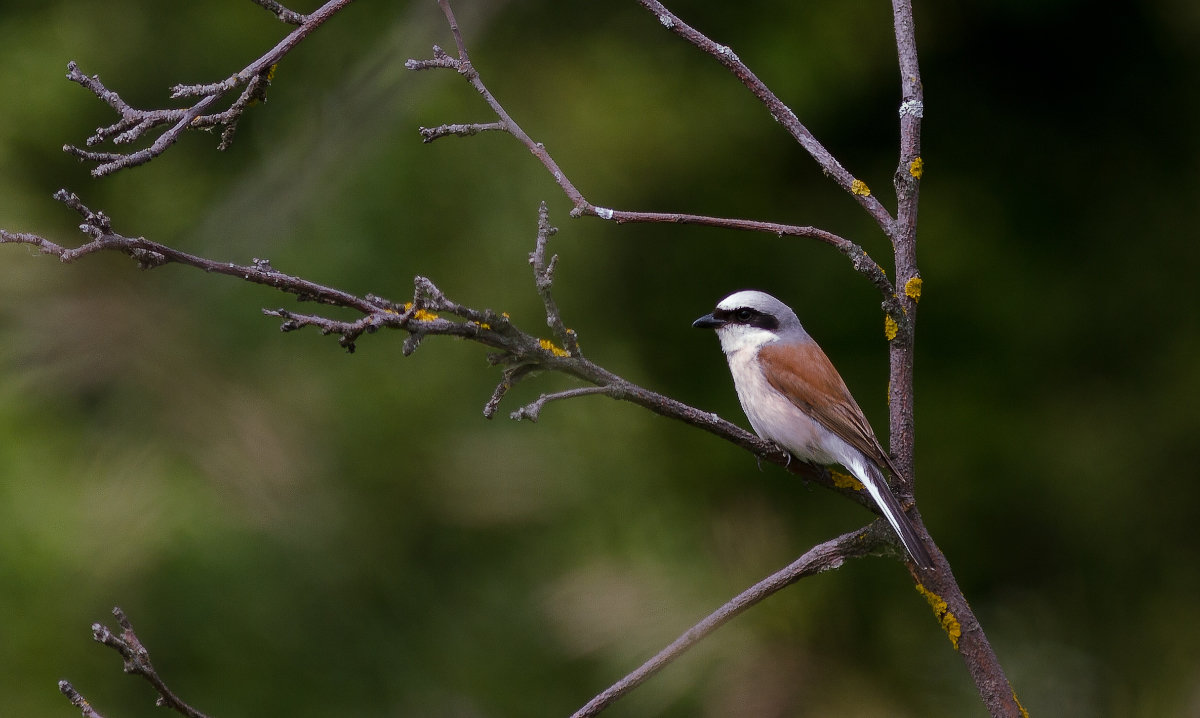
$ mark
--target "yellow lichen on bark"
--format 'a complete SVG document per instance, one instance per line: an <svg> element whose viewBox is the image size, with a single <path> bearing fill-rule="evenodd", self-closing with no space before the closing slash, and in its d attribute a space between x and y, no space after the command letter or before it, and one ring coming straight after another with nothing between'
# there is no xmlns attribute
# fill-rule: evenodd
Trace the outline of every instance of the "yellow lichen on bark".
<svg viewBox="0 0 1200 718"><path fill-rule="evenodd" d="M411 318L421 321L433 321L439 318L437 314L423 309L417 309ZM412 302L408 302L403 306L406 312L411 310L413 306Z"/></svg>
<svg viewBox="0 0 1200 718"><path fill-rule="evenodd" d="M943 629L949 638L956 651L962 631L958 620L950 610L946 601L940 596L918 583L915 588L928 602Z"/></svg>
<svg viewBox="0 0 1200 718"><path fill-rule="evenodd" d="M914 300L919 302L922 293L923 281L921 277L911 277L905 284L904 289L905 295Z"/></svg>
<svg viewBox="0 0 1200 718"><path fill-rule="evenodd" d="M830 473L835 487L857 491L863 490L864 486L858 479L848 474L831 469Z"/></svg>
<svg viewBox="0 0 1200 718"><path fill-rule="evenodd" d="M549 352L555 356L560 357L568 357L570 353L558 346L548 339L540 339L539 342L542 349Z"/></svg>
<svg viewBox="0 0 1200 718"><path fill-rule="evenodd" d="M888 314L885 318L885 336L888 341L894 340L898 333L898 323Z"/></svg>

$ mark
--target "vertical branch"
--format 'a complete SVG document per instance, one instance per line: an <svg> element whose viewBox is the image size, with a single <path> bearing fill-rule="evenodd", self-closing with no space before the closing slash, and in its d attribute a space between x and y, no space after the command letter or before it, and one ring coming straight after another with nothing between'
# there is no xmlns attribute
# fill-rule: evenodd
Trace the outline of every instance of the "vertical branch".
<svg viewBox="0 0 1200 718"><path fill-rule="evenodd" d="M914 464L914 418L913 363L916 311L922 288L916 257L916 236L919 183L924 170L921 154L921 123L923 116L923 92L918 63L911 0L892 0L902 95L899 111L900 133L900 156L894 179L897 196L896 218L891 233L895 256L897 298L903 316L895 317L896 331L890 343L889 412L892 455L909 485L900 487L903 492L911 495ZM990 715L996 717L1017 718L1028 715L1020 704L977 618L973 613L944 558L940 557L940 570L923 574L917 588L929 601L961 656ZM921 524L918 531L928 535Z"/></svg>
<svg viewBox="0 0 1200 718"><path fill-rule="evenodd" d="M893 0L894 27L898 53L902 98L899 110L900 128L900 156L894 179L897 196L896 218L891 233L895 257L897 298L903 316L894 318L897 322L897 332L890 344L891 361L889 406L891 447L893 455L904 477L913 477L914 443L913 349L917 302L920 296L921 282L916 260L916 230L919 181L924 167L920 154L921 124L923 113L923 92L917 56L911 0ZM910 492L911 486L901 488Z"/></svg>

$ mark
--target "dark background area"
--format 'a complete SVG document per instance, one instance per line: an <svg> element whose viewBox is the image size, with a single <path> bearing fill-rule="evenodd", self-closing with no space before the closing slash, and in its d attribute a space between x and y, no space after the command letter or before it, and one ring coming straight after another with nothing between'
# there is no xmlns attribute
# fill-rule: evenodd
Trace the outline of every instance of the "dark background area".
<svg viewBox="0 0 1200 718"><path fill-rule="evenodd" d="M398 332L365 337L353 356L315 332L284 334L259 308L295 305L271 290L174 266L141 273L123 256L94 256L65 267L22 246L0 246L0 704L0 716L73 716L54 684L67 677L107 716L158 716L149 688L122 675L116 655L92 643L88 626L122 605L173 688L210 715L565 716L734 594L824 539L865 523L869 514L711 437L598 396L550 405L536 425L480 416L499 376L479 346L435 337L404 359ZM1117 5L1009 2L917 4L916 21L926 99L919 241L925 289L917 327L917 488L925 521L947 556L1025 706L1036 716L1200 716L1200 539L1197 534L1200 337L1196 315L1200 6L1180 0ZM281 64L265 104L251 108L230 151L218 154L215 137L193 133L155 162L99 181L59 149L113 120L106 105L62 77L71 58L138 106L165 106L171 84L220 80L260 55L288 30L252 2L5 2L0 13L0 226L75 244L77 216L49 198L61 186L112 216L115 228L223 261L268 257L277 269L356 292L407 298L413 274L428 276L459 302L506 312L534 332L544 325L527 262L542 199L559 227L557 300L587 355L620 375L745 425L715 339L688 326L729 290L758 286L787 300L834 360L882 437L886 435L886 350L877 292L834 251L811 241L675 226L628 226L568 218L569 203L522 146L499 134L421 144L417 126L490 119L479 97L453 72L408 73L402 62L453 43L434 3L357 3L317 32ZM888 267L884 237L731 76L631 3L462 2L455 7L483 79L593 203L625 209L695 212L821 226L856 241ZM800 583L736 620L611 710L613 716L984 716L967 673L900 565L873 558ZM891 208L899 93L889 6L878 2L734 3L691 0L671 9L739 54L840 160ZM544 375L514 390L500 414L570 381Z"/></svg>

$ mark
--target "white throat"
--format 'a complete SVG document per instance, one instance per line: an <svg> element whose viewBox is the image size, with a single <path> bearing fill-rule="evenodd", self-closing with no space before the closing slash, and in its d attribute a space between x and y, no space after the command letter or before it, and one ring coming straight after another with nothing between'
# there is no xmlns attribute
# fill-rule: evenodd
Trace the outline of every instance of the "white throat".
<svg viewBox="0 0 1200 718"><path fill-rule="evenodd" d="M749 350L754 353L764 345L779 338L777 334L766 329L740 324L728 324L719 328L716 332L724 353L729 356Z"/></svg>

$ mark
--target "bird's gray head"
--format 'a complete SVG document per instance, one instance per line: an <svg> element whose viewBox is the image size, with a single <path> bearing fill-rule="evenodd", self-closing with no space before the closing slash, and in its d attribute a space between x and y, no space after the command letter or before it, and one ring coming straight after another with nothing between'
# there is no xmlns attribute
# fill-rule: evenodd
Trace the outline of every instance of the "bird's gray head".
<svg viewBox="0 0 1200 718"><path fill-rule="evenodd" d="M793 310L776 298L763 292L754 290L742 290L734 293L719 301L713 312L697 319L692 325L697 328L711 328L716 330L724 353L731 354L745 348L756 349L769 342L778 341L804 341L810 339Z"/></svg>

